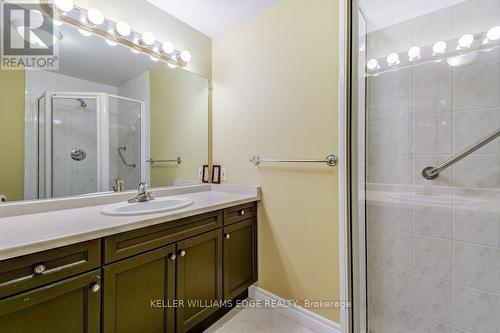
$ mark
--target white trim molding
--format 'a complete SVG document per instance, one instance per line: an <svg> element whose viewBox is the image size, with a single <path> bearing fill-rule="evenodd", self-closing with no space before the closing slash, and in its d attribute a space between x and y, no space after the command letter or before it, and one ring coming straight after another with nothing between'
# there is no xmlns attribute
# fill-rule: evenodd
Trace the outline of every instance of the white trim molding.
<svg viewBox="0 0 500 333"><path fill-rule="evenodd" d="M338 152L338 166L339 170L338 174L339 180L339 269L340 291L340 299L344 301L350 301L349 288L349 277L348 246L349 242L348 238L347 211L347 167L346 163L347 153L347 94L346 78L347 68L347 40L346 36L347 30L346 28L348 11L348 4L347 0L341 0L339 3L339 33L338 37L339 43L338 47L339 51L339 61L338 110L338 136L339 143ZM348 333L350 330L349 315L349 309L340 309L340 324L342 333Z"/></svg>
<svg viewBox="0 0 500 333"><path fill-rule="evenodd" d="M287 317L298 322L303 325L318 333L341 333L340 325L302 307L293 304L289 307L272 308ZM254 300L269 301L284 303L286 300L274 294L256 286L251 286L249 289L249 297Z"/></svg>

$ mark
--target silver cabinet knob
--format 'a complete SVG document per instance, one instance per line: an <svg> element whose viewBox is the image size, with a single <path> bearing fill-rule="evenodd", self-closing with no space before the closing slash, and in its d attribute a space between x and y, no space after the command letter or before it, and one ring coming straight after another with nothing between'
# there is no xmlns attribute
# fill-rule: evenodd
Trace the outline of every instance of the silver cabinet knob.
<svg viewBox="0 0 500 333"><path fill-rule="evenodd" d="M175 253L171 253L168 255L168 259L171 260L176 260L177 256Z"/></svg>
<svg viewBox="0 0 500 333"><path fill-rule="evenodd" d="M34 273L37 274L41 274L45 272L46 270L46 266L42 264L39 264L34 267Z"/></svg>
<svg viewBox="0 0 500 333"><path fill-rule="evenodd" d="M230 237L230 235L231 234L228 233L224 234L224 238L227 239L231 238Z"/></svg>
<svg viewBox="0 0 500 333"><path fill-rule="evenodd" d="M245 214L245 210L241 209L243 210L240 210L240 216L243 216Z"/></svg>
<svg viewBox="0 0 500 333"><path fill-rule="evenodd" d="M101 287L100 283L95 283L91 285L90 288L91 292L94 293L100 292L99 291Z"/></svg>
<svg viewBox="0 0 500 333"><path fill-rule="evenodd" d="M180 250L178 253L178 254L180 257L184 257L186 255L186 251L184 250Z"/></svg>

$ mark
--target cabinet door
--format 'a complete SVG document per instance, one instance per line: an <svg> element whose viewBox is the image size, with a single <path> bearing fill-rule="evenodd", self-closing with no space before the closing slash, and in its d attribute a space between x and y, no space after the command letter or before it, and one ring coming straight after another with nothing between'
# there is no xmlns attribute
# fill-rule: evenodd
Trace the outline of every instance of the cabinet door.
<svg viewBox="0 0 500 333"><path fill-rule="evenodd" d="M257 246L256 219L252 219L241 222L239 222L224 228L224 299L228 300L237 296L251 285L257 281Z"/></svg>
<svg viewBox="0 0 500 333"><path fill-rule="evenodd" d="M84 274L4 299L0 301L0 333L18 333L22 332L39 333L65 333L69 332L96 333L100 332L100 270Z"/></svg>
<svg viewBox="0 0 500 333"><path fill-rule="evenodd" d="M171 245L109 265L104 267L104 308L103 325L105 333L145 333L157 333L174 332L174 309L170 307L173 303L175 288L175 246Z"/></svg>
<svg viewBox="0 0 500 333"><path fill-rule="evenodd" d="M192 328L210 315L218 309L215 303L222 301L222 230L215 230L177 243L177 298L184 301L184 306L177 308L176 317L176 321L177 333L182 333Z"/></svg>

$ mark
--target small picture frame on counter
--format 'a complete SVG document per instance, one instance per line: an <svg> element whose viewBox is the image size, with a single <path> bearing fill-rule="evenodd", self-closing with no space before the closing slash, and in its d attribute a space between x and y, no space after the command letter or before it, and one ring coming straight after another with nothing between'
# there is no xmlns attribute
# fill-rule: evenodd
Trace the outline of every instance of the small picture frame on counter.
<svg viewBox="0 0 500 333"><path fill-rule="evenodd" d="M203 183L209 183L209 166L207 165L203 165L202 180Z"/></svg>
<svg viewBox="0 0 500 333"><path fill-rule="evenodd" d="M213 165L212 170L212 183L216 184L220 184L221 182L221 166L219 165Z"/></svg>

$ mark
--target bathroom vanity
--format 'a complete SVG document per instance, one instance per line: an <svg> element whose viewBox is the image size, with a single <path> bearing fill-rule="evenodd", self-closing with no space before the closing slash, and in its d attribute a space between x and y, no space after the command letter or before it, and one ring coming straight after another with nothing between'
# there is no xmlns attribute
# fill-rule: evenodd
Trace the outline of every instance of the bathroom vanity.
<svg viewBox="0 0 500 333"><path fill-rule="evenodd" d="M39 226L51 232L51 224L66 216L74 216L73 221L67 225L61 224L51 243L82 241L55 248L49 248L42 237L36 246L27 242L16 247L0 248L0 258L27 251L32 252L39 246L45 250L0 260L0 332L199 332L218 320L239 300L248 297L248 287L257 281L257 197L214 190L204 191L200 185L194 193L185 193L181 195L193 198L194 204L178 211L139 217L110 217L100 213L104 206L94 206L32 214L22 216L26 224L39 219ZM0 232L10 232L19 216L0 218ZM100 219L108 228L100 229L97 225L91 230L78 230L85 220ZM11 237L17 237L14 231Z"/></svg>
<svg viewBox="0 0 500 333"><path fill-rule="evenodd" d="M115 22L95 8L82 8L70 1L39 0L32 3L2 2L12 45L44 45L53 55L43 54L54 61L54 66L0 70L0 81L6 84L0 104L0 123L10 125L0 130L0 141L9 143L0 147L0 319L0 333L109 332L198 332L209 326L236 304L230 300L247 298L247 288L257 280L257 206L259 191L258 187L201 184L203 171L211 168L209 110L211 106L211 76L206 77L197 65L207 63L210 39L200 33L193 47L196 64L190 66L191 54L186 45L181 49L164 40L156 40L151 32L134 30L125 21ZM170 22L173 18L156 10L145 0L134 1L134 13L152 10L157 22ZM24 34L26 17L36 21L38 26ZM167 23L164 38L178 38L169 31L171 25ZM181 24L181 32L191 28L175 20L174 25ZM153 187L151 200L145 183Z"/></svg>

